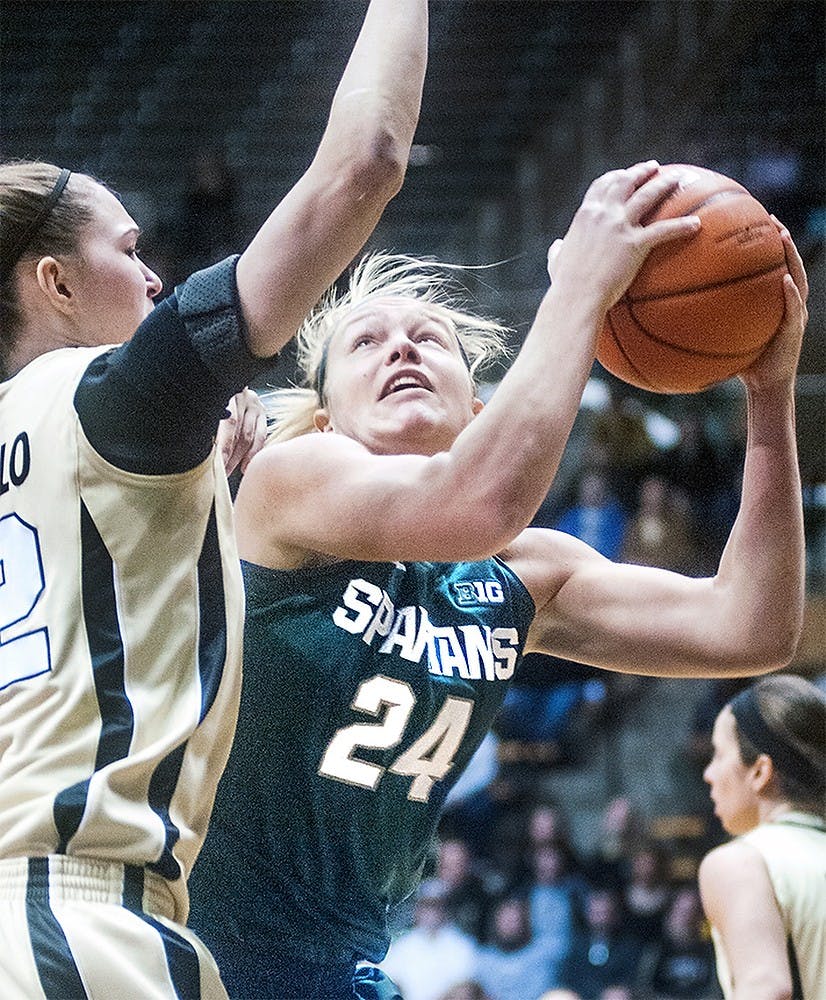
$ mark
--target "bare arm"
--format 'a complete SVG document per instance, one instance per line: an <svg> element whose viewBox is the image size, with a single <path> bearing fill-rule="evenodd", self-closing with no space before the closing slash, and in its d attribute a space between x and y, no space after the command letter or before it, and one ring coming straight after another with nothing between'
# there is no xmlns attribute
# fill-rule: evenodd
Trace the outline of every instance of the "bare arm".
<svg viewBox="0 0 826 1000"><path fill-rule="evenodd" d="M710 852L702 861L699 872L699 885L706 916L721 936L734 984L733 1000L792 1000L792 979L787 954L785 933L766 867L757 851L745 844L731 842Z"/></svg>
<svg viewBox="0 0 826 1000"><path fill-rule="evenodd" d="M526 532L506 555L533 595L538 609L530 637L531 647L607 668L646 674L683 676L761 673L787 665L794 653L802 625L804 594L804 551L801 492L796 455L793 386L806 314L804 300L808 288L802 266L787 233L783 230L791 276L786 278L786 316L771 348L743 378L748 390L749 418L741 506L714 578L696 579L653 568L611 563L578 541L552 532Z"/></svg>
<svg viewBox="0 0 826 1000"><path fill-rule="evenodd" d="M333 101L330 117L316 156L307 171L271 214L240 259L237 270L238 291L247 323L249 348L260 357L274 354L293 336L301 321L365 243L387 204L401 186L419 114L427 51L427 0L373 0Z"/></svg>
<svg viewBox="0 0 826 1000"><path fill-rule="evenodd" d="M265 449L250 465L238 497L237 518L241 550L245 557L270 565L300 563L304 553L321 552L338 558L459 560L481 558L496 552L526 526L547 493L569 434L593 360L596 338L606 310L620 296L653 244L695 231L695 222L688 218L643 226L640 221L671 189L671 182L656 175L657 165L644 164L605 175L593 184L576 215L555 261L553 284L544 297L521 351L489 404L458 436L450 448L431 457L415 455L372 455L360 445L337 434L314 434ZM278 512L264 526L260 509Z"/></svg>

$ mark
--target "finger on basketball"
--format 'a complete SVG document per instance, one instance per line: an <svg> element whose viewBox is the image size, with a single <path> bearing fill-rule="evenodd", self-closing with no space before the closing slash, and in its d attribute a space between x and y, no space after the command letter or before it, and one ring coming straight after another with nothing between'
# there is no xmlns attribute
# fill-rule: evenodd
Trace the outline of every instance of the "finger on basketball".
<svg viewBox="0 0 826 1000"><path fill-rule="evenodd" d="M771 216L778 228L783 244L787 268L794 281L804 302L808 299L809 287L806 271L799 253L789 231L774 215Z"/></svg>
<svg viewBox="0 0 826 1000"><path fill-rule="evenodd" d="M668 175L656 175L651 177L635 190L626 203L626 212L629 219L634 223L638 223L661 204L679 185L679 178L671 174Z"/></svg>
<svg viewBox="0 0 826 1000"><path fill-rule="evenodd" d="M627 197L650 177L654 175L659 168L657 161L649 160L624 169L615 169L605 173L592 182L589 190L596 191L606 190L617 187L623 195L623 197Z"/></svg>
<svg viewBox="0 0 826 1000"><path fill-rule="evenodd" d="M785 312L777 332L762 355L747 369L740 376L741 380L752 389L765 388L789 378L793 378L797 367L807 316L806 309L798 287L790 275L785 275L783 281Z"/></svg>
<svg viewBox="0 0 826 1000"><path fill-rule="evenodd" d="M655 160L648 160L634 165L624 170L618 171L616 180L623 190L626 197L630 196L637 190L648 183L659 172L660 164Z"/></svg>
<svg viewBox="0 0 826 1000"><path fill-rule="evenodd" d="M701 219L695 215L691 215L669 219L660 220L642 228L640 240L642 245L650 249L661 244L680 238L685 238L698 232L701 226Z"/></svg>

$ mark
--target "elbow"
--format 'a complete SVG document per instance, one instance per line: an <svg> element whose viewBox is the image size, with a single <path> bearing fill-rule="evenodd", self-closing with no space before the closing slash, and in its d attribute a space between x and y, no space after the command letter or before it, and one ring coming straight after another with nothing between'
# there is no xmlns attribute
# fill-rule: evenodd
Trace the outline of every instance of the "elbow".
<svg viewBox="0 0 826 1000"><path fill-rule="evenodd" d="M747 638L742 641L727 663L725 673L732 675L761 675L784 670L790 666L796 654L801 630L794 627L767 629Z"/></svg>
<svg viewBox="0 0 826 1000"><path fill-rule="evenodd" d="M443 510L439 530L434 530L435 526L431 524L417 546L415 553L408 557L447 562L480 562L498 555L509 546L523 529L511 522L492 515L489 510L472 505L456 511L455 516L450 516L449 512Z"/></svg>
<svg viewBox="0 0 826 1000"><path fill-rule="evenodd" d="M527 515L517 507L497 505L483 505L477 512L465 511L465 524L475 527L468 539L468 545L474 549L471 559L478 560L487 559L500 553L505 549L529 526L532 514Z"/></svg>
<svg viewBox="0 0 826 1000"><path fill-rule="evenodd" d="M766 1000L794 1000L793 988L791 980L784 977L773 982L765 982L763 987L765 991Z"/></svg>
<svg viewBox="0 0 826 1000"><path fill-rule="evenodd" d="M760 645L761 655L761 664L764 668L764 672L769 672L786 669L792 662L797 652L802 633L803 621L802 607L797 614L790 611L787 616L778 621L772 622L763 630Z"/></svg>
<svg viewBox="0 0 826 1000"><path fill-rule="evenodd" d="M769 968L765 963L755 962L752 968L744 969L742 976L735 971L736 976L734 994L735 1000L752 1000L756 998L763 1000L793 1000L794 995L791 972L788 966L777 968Z"/></svg>
<svg viewBox="0 0 826 1000"><path fill-rule="evenodd" d="M406 171L409 147L387 129L376 129L358 154L348 159L343 175L350 191L354 193L356 200L362 202L366 199L383 205L390 201L401 189Z"/></svg>
<svg viewBox="0 0 826 1000"><path fill-rule="evenodd" d="M752 606L747 605L735 594L727 596L725 592L717 592L717 599L708 616L709 629L718 637L717 653L718 665L725 675L761 675L788 668L796 656L803 630L804 604L802 597L798 600L792 594L785 602L776 595L771 599L764 599Z"/></svg>

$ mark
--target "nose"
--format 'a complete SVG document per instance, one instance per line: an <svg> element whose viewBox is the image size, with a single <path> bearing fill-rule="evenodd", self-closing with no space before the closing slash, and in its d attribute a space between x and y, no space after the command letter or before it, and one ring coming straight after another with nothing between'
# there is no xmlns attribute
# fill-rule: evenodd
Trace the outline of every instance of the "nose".
<svg viewBox="0 0 826 1000"><path fill-rule="evenodd" d="M400 360L410 361L417 364L422 358L418 350L417 344L406 333L400 332L390 338L388 342L388 348L387 365L392 364Z"/></svg>
<svg viewBox="0 0 826 1000"><path fill-rule="evenodd" d="M147 288L147 294L149 298L153 299L159 295L163 288L163 283L159 276L153 271L145 265L143 266Z"/></svg>
<svg viewBox="0 0 826 1000"><path fill-rule="evenodd" d="M712 782L710 775L711 767L711 762L704 769L702 774L702 778L704 782L710 785Z"/></svg>

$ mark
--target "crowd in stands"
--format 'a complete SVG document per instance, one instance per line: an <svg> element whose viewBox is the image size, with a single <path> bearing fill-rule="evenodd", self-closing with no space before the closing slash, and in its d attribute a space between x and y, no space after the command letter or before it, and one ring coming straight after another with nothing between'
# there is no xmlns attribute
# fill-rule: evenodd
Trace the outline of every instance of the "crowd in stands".
<svg viewBox="0 0 826 1000"><path fill-rule="evenodd" d="M565 810L556 803L525 798L507 816L502 814L473 848L459 817L449 808L443 822L438 851L405 924L399 928L382 967L397 981L407 1000L655 1000L716 1000L719 996L713 953L699 898L694 871L683 868L664 843L654 840L625 797L611 801L604 811L597 848L583 857L569 838Z"/></svg>

